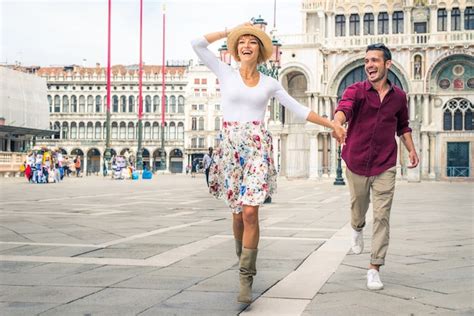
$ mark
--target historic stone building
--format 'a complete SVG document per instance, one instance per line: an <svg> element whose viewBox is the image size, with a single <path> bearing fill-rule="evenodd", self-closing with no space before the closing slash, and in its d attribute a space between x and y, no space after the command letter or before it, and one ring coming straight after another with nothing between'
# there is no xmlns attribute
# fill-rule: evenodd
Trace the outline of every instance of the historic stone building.
<svg viewBox="0 0 474 316"><path fill-rule="evenodd" d="M65 154L80 156L83 160L84 171L95 173L100 171L104 159L106 128L106 68L98 66L91 68L77 66L65 67L41 67L36 71L37 75L44 77L47 81L51 128L60 132L58 138L42 142L46 145L61 148ZM112 67L111 86L111 141L112 155L127 153L136 154L137 149L138 99L138 66L124 66L118 65ZM165 119L164 133L165 137L165 170L172 172L182 172L185 166L184 153L185 100L187 81L187 66L166 66ZM160 159L161 145L161 92L162 78L160 66L145 65L143 71L143 161L145 166L162 170Z"/></svg>
<svg viewBox="0 0 474 316"><path fill-rule="evenodd" d="M451 1L375 0L371 1L353 0L302 0L303 30L301 34L278 36L283 44L282 67L279 78L294 97L321 114L331 118L338 101L347 86L365 78L363 59L367 45L382 42L392 49L393 61L389 79L407 92L411 124L414 138L421 160L420 166L413 170L406 170L406 153L400 144L400 175L411 180L428 179L474 179L472 167L474 154L473 112L474 106L474 2L465 0ZM334 175L337 158L337 146L328 131L295 119L291 114L282 109L277 115L279 119L269 122L277 142L281 157L281 175L291 177L319 178Z"/></svg>

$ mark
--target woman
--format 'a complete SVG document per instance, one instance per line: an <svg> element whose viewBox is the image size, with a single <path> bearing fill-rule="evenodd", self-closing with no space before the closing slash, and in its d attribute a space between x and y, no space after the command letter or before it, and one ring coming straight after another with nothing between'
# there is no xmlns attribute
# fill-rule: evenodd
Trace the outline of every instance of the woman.
<svg viewBox="0 0 474 316"><path fill-rule="evenodd" d="M278 81L257 71L258 64L267 61L272 54L272 42L266 33L249 23L245 23L232 29L208 34L201 38L192 41L193 48L200 59L219 79L222 98L221 102L223 113L223 127L221 131L221 143L213 155L214 163L210 172L210 191L214 196L224 198L233 212L233 228L237 255L240 259L240 290L238 301L244 303L250 303L252 299L251 292L253 278L256 274L256 261L259 238L258 209L267 196L271 196L276 187L276 170L274 166L271 134L262 126L269 98L274 97L297 116L311 122L333 129L338 140L343 141L345 136L345 130L300 104L286 92ZM239 69L235 70L228 65L218 60L206 46L225 37L231 54L240 65Z"/></svg>

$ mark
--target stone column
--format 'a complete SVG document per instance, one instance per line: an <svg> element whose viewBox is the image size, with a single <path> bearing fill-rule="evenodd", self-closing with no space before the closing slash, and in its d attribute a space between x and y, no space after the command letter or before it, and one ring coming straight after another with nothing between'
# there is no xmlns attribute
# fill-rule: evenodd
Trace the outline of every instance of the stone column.
<svg viewBox="0 0 474 316"><path fill-rule="evenodd" d="M286 159L287 161L287 148L286 144L288 136L287 134L281 134L280 138L281 140L281 153L280 157L281 161L280 170L280 175L283 176L287 176L287 172L286 167L287 169L287 164Z"/></svg>
<svg viewBox="0 0 474 316"><path fill-rule="evenodd" d="M325 14L323 10L322 9L318 9L317 13L319 20L320 25L319 26L319 32L321 39L325 38L326 37L325 18ZM331 28L330 26L329 28Z"/></svg>
<svg viewBox="0 0 474 316"><path fill-rule="evenodd" d="M345 35L346 37L350 36L350 14L346 14L348 15L345 15Z"/></svg>
<svg viewBox="0 0 474 316"><path fill-rule="evenodd" d="M451 11L452 13L451 9L447 9L446 12L447 10L447 21L446 30L447 32L451 32Z"/></svg>
<svg viewBox="0 0 474 316"><path fill-rule="evenodd" d="M336 139L329 135L329 141L331 145L330 152L330 161L329 165L330 171L330 176L334 178L336 177L336 168L337 150Z"/></svg>
<svg viewBox="0 0 474 316"><path fill-rule="evenodd" d="M415 94L414 96L413 94L409 96L409 118L410 120L414 120L415 118L415 103Z"/></svg>
<svg viewBox="0 0 474 316"><path fill-rule="evenodd" d="M388 28L389 26L388 34L392 34L393 32L393 16L392 18L393 12L388 11Z"/></svg>
<svg viewBox="0 0 474 316"><path fill-rule="evenodd" d="M309 168L309 179L312 180L316 180L319 178L318 167L319 169L318 152L318 132L314 132L310 134L310 147Z"/></svg>
<svg viewBox="0 0 474 316"><path fill-rule="evenodd" d="M435 133L429 133L429 145L430 143L429 150L429 158L430 156L429 165L429 178L431 179L435 179L436 175L435 166L435 161L436 135Z"/></svg>
<svg viewBox="0 0 474 316"><path fill-rule="evenodd" d="M427 132L423 132L422 134L421 132L421 139L420 156L420 160L422 172L422 178L428 178L429 168L429 163L430 159L429 154L429 139L428 134Z"/></svg>
<svg viewBox="0 0 474 316"><path fill-rule="evenodd" d="M422 123L425 127L429 125L431 120L430 118L429 109L430 104L429 100L429 96L428 94L424 94L423 97L423 104L422 102L423 110L423 114Z"/></svg>
<svg viewBox="0 0 474 316"><path fill-rule="evenodd" d="M273 157L272 157L274 161L275 167L277 170L277 172L281 171L279 169L280 160L279 162L279 148L278 143L280 138L280 134L275 133L273 134L272 135L273 154Z"/></svg>
<svg viewBox="0 0 474 316"><path fill-rule="evenodd" d="M411 8L406 8L404 12L404 34L410 34L412 33L411 28L411 22L412 24L411 17Z"/></svg>
<svg viewBox="0 0 474 316"><path fill-rule="evenodd" d="M378 34L378 16L379 12L375 12L373 13L374 17L374 27L373 34L376 35Z"/></svg>
<svg viewBox="0 0 474 316"><path fill-rule="evenodd" d="M430 27L429 32L433 33L437 33L437 6L435 5L431 5L430 7L429 5L430 15Z"/></svg>
<svg viewBox="0 0 474 316"><path fill-rule="evenodd" d="M417 152L418 153L419 153L420 147L420 127L421 125L419 121L412 121L411 120L410 125L412 129L412 136L415 148ZM415 168L407 169L407 178L408 182L420 182L420 165L419 165ZM408 166L412 164L411 163L408 159Z"/></svg>
<svg viewBox="0 0 474 316"><path fill-rule="evenodd" d="M327 14L327 23L328 27L327 32L327 38L332 39L334 38L334 32L335 28L334 19L334 14L329 12ZM322 37L324 38L324 33L322 33Z"/></svg>
<svg viewBox="0 0 474 316"><path fill-rule="evenodd" d="M465 30L464 25L464 10L460 10L460 31L464 31Z"/></svg>
<svg viewBox="0 0 474 316"><path fill-rule="evenodd" d="M327 152L328 148L328 134L326 133L322 133L323 137L323 156L322 171L323 177L328 177L329 174L328 169L328 154Z"/></svg>

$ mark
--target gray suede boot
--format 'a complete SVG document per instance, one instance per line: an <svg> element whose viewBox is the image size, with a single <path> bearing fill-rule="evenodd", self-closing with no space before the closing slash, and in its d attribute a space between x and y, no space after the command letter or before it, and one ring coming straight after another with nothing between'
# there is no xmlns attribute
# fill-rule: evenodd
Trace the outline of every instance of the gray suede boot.
<svg viewBox="0 0 474 316"><path fill-rule="evenodd" d="M242 253L240 259L240 292L238 298L238 302L249 304L252 300L252 290L253 278L256 274L256 261L258 249L252 249L242 248Z"/></svg>
<svg viewBox="0 0 474 316"><path fill-rule="evenodd" d="M239 260L240 260L241 255L242 251L242 240L234 239L235 241L235 246L236 254Z"/></svg>

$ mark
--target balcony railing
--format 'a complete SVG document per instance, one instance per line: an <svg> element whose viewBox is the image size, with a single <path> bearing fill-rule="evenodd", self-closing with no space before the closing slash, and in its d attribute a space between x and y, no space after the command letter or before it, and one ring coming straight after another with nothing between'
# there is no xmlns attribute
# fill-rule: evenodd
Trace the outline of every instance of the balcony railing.
<svg viewBox="0 0 474 316"><path fill-rule="evenodd" d="M438 46L447 46L455 44L467 44L471 45L474 41L474 31L456 32L427 34L395 34L375 35L353 36L345 36L330 38L323 38L319 33L307 34L292 34L280 36L281 41L284 46L301 45L320 45L324 48L329 49L345 49L362 48L374 43L384 43L389 47L405 47L425 45Z"/></svg>
<svg viewBox="0 0 474 316"><path fill-rule="evenodd" d="M447 177L469 177L471 174L471 168L469 167L447 167L446 174Z"/></svg>

